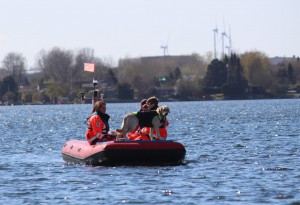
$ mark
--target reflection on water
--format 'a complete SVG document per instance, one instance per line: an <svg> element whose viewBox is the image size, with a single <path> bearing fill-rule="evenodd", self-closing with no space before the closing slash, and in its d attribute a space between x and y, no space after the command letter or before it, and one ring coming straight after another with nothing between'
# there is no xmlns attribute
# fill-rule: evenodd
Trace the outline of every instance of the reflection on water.
<svg viewBox="0 0 300 205"><path fill-rule="evenodd" d="M160 103L169 105L172 113L168 116L170 123L169 130L169 139L177 140L185 145L187 152L185 164L181 166L162 167L158 166L150 167L145 166L95 167L66 165L63 161L61 155L61 148L68 139L82 139L86 128L84 121L91 111L91 105L64 105L12 106L0 107L0 132L1 136L0 181L1 204L86 204L92 202L102 204L250 204L293 204L300 203L300 188L299 147L300 125L299 121L300 111L300 100L255 100L247 101L181 102L166 102ZM139 103L116 103L107 105L107 112L111 115L110 126L114 129L121 125L122 118L127 112L139 110Z"/></svg>

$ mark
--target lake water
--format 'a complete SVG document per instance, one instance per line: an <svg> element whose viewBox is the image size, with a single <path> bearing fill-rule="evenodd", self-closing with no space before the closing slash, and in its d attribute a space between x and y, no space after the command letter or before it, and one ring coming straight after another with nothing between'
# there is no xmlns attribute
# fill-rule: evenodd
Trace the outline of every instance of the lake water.
<svg viewBox="0 0 300 205"><path fill-rule="evenodd" d="M284 204L294 205L300 204L300 99L287 100L216 101L194 102L161 102L160 105L167 104L171 108L171 113L168 118L170 122L168 139L178 141L185 145L187 152L184 164L180 166L138 166L96 167L68 165L62 160L61 149L64 143L70 139L83 139L86 127L84 123L85 119L90 113L92 105L47 105L25 106L6 106L0 107L0 137L1 141L0 168L0 204L18 205L23 204L157 204ZM107 105L107 112L111 115L110 126L114 129L121 125L122 118L126 112L139 110L139 103L113 103Z"/></svg>

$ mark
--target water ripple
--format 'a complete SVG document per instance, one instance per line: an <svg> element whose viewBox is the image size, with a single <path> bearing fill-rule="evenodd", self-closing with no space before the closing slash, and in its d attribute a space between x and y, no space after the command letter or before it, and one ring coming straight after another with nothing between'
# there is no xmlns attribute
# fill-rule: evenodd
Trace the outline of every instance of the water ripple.
<svg viewBox="0 0 300 205"><path fill-rule="evenodd" d="M300 147L299 137L300 133L300 100L254 100L250 101L185 102L167 102L171 109L169 132L170 139L177 140L185 145L187 153L184 163L180 166L140 166L96 167L67 165L61 158L61 148L67 139L83 139L83 135L86 128L84 121L90 113L90 105L79 105L13 106L0 107L0 131L1 137L0 174L0 204L86 204L91 202L105 204L284 204L299 205L300 191L300 169L299 165ZM111 117L110 126L114 129L121 125L122 118L127 112L137 110L140 104L136 103L121 104L107 104L107 109Z"/></svg>

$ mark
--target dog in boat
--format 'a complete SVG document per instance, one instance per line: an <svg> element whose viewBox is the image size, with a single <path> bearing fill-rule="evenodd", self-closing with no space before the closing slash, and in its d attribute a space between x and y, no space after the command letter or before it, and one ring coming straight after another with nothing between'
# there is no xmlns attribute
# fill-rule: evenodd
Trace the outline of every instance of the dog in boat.
<svg viewBox="0 0 300 205"><path fill-rule="evenodd" d="M141 127L150 127L150 139L153 140L154 136L153 131L155 130L156 131L156 135L158 139L163 139L165 138L161 138L159 133L159 129L161 118L165 118L170 112L170 108L168 106L164 105L163 106L159 106L156 110L144 111L135 112L126 114L123 119L122 124L120 129L115 129L118 134L118 136L122 136L126 138L126 134L134 130L138 124Z"/></svg>

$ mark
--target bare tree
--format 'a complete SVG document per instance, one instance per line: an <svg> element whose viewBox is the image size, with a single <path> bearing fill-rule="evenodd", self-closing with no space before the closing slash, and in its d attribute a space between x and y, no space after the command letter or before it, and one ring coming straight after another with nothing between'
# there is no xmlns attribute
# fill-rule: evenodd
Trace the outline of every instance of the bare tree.
<svg viewBox="0 0 300 205"><path fill-rule="evenodd" d="M22 54L12 52L7 54L3 61L3 66L9 73L14 79L17 83L19 85L23 83L24 83L25 77L25 69L26 61Z"/></svg>
<svg viewBox="0 0 300 205"><path fill-rule="evenodd" d="M108 70L109 66L106 65L103 61L103 60L99 58L94 56L94 50L89 48L84 48L80 50L79 51L75 57L75 65L73 71L74 76L76 79L79 78L79 80L83 80L90 76L89 73L85 72L84 71L84 63L94 63L95 65L95 76L101 79L105 78L105 77L108 72Z"/></svg>
<svg viewBox="0 0 300 205"><path fill-rule="evenodd" d="M93 63L95 58L94 55L94 49L88 48L83 48L78 51L75 57L75 63L74 67L72 71L73 80L76 81L82 81L87 75L84 71L83 66L84 68L84 63Z"/></svg>
<svg viewBox="0 0 300 205"><path fill-rule="evenodd" d="M46 77L54 80L60 83L70 83L71 79L71 75L73 60L73 55L72 51L67 50L63 50L59 48L54 48L49 52L41 51L37 60L37 64L40 70L42 70L46 76Z"/></svg>

